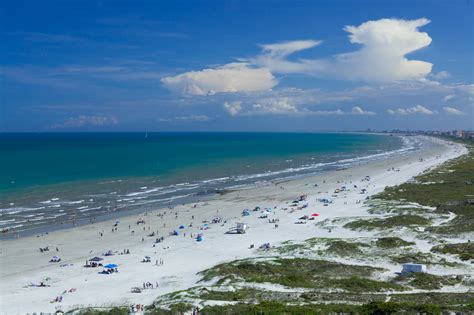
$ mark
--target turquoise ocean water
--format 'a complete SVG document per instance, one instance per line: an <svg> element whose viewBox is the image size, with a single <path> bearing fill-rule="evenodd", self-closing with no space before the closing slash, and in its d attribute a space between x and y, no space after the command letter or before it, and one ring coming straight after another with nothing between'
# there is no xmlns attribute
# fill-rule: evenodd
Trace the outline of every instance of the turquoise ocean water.
<svg viewBox="0 0 474 315"><path fill-rule="evenodd" d="M236 188L252 184L303 175L381 158L415 148L398 137L368 134L278 133L48 133L44 134L0 134L0 229L11 231L37 230L48 226L66 224L96 217L121 214L163 207L171 202L181 202L204 197L219 190Z"/></svg>

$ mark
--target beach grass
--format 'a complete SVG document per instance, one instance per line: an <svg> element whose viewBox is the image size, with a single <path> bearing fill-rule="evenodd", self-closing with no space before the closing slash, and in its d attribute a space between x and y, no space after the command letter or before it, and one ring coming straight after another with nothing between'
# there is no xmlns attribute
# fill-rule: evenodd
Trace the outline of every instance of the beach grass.
<svg viewBox="0 0 474 315"><path fill-rule="evenodd" d="M78 314L83 315L128 315L129 313L130 308L128 307L113 307L115 308L107 309L102 309L92 308L83 310L78 312Z"/></svg>
<svg viewBox="0 0 474 315"><path fill-rule="evenodd" d="M465 261L470 260L474 260L474 243L468 242L464 242L466 243L444 244L438 245L433 247L431 250L433 252L445 254L450 254L458 256L461 260Z"/></svg>
<svg viewBox="0 0 474 315"><path fill-rule="evenodd" d="M293 288L302 288L327 289L334 288L351 292L357 291L378 292L386 290L403 290L404 288L398 284L370 279L374 273L383 271L383 269L375 267L355 265L351 265L328 261L302 258L289 258L291 259L253 260L244 260L221 264L201 272L204 281L210 281L216 278L219 279L217 284L242 281L257 283L266 283L277 284Z"/></svg>
<svg viewBox="0 0 474 315"><path fill-rule="evenodd" d="M385 191L373 197L382 200L413 202L421 205L433 207L438 215L442 215L450 212L456 215L454 219L442 225L430 227L426 229L433 233L450 235L468 232L472 232L474 224L474 204L468 202L469 196L474 194L474 145L470 142L464 142L469 150L468 154L449 161L434 169L419 176L415 177L415 181L405 183L397 186L385 188Z"/></svg>
<svg viewBox="0 0 474 315"><path fill-rule="evenodd" d="M414 302L408 303L376 301L361 305L347 304L320 304L298 305L282 303L279 301L267 301L257 304L250 304L242 303L230 305L219 305L207 306L202 310L202 314L227 314L231 315L236 314L322 314L371 314L369 315L381 314L439 314L444 311L470 312L474 309L472 305L443 305L436 303L418 303Z"/></svg>
<svg viewBox="0 0 474 315"><path fill-rule="evenodd" d="M336 240L332 242L331 242L327 248L326 251L327 253L335 255L357 255L362 253L361 247L368 247L369 245L363 243L357 242L349 242L341 240Z"/></svg>
<svg viewBox="0 0 474 315"><path fill-rule="evenodd" d="M463 277L457 276L458 277L448 276L443 276L435 275L427 273L413 273L405 275L400 275L395 278L394 281L401 284L406 284L416 289L431 290L436 290L441 288L444 286L452 286L461 283Z"/></svg>
<svg viewBox="0 0 474 315"><path fill-rule="evenodd" d="M415 245L415 243L406 241L398 237L384 237L382 238L378 238L376 242L375 242L378 247L387 249L392 248L397 248L411 246Z"/></svg>
<svg viewBox="0 0 474 315"><path fill-rule="evenodd" d="M411 252L407 253L402 253L397 255L393 255L389 257L393 262L401 264L406 263L412 263L431 264L436 262L435 258L432 254L419 252Z"/></svg>
<svg viewBox="0 0 474 315"><path fill-rule="evenodd" d="M419 226L424 226L428 225L431 221L424 217L416 215L396 215L391 217L372 219L365 219L355 220L344 225L344 227L353 230L366 230L370 231L376 229L387 229L400 227Z"/></svg>
<svg viewBox="0 0 474 315"><path fill-rule="evenodd" d="M311 238L301 242L295 243L289 242L285 242L273 249L280 254L303 254L310 253L317 254L321 256L329 254L338 256L345 255L357 255L363 252L361 248L371 247L370 245L365 243L359 242L352 239L332 238ZM314 247L318 246L317 251Z"/></svg>

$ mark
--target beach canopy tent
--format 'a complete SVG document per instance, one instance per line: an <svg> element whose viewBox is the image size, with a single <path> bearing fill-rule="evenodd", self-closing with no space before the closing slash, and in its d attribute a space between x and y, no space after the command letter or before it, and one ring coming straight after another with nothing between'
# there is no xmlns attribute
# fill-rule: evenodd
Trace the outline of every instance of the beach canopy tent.
<svg viewBox="0 0 474 315"><path fill-rule="evenodd" d="M116 264L108 264L104 266L104 268L111 269L117 268L119 266Z"/></svg>
<svg viewBox="0 0 474 315"><path fill-rule="evenodd" d="M52 259L51 257L50 262L60 262L61 260L62 259L58 256L52 256Z"/></svg>
<svg viewBox="0 0 474 315"><path fill-rule="evenodd" d="M103 260L103 258L99 257L95 256L97 257L94 257L88 261L92 262L99 262Z"/></svg>

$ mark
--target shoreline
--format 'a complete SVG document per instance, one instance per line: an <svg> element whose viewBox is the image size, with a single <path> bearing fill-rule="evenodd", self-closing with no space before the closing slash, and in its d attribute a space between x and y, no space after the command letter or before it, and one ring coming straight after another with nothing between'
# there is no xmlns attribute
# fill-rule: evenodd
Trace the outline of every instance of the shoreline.
<svg viewBox="0 0 474 315"><path fill-rule="evenodd" d="M327 162L323 162L276 170L263 173L237 175L225 177L232 180L228 182L216 183L215 187L200 186L201 191L193 191L189 194L180 195L187 192L176 190L179 195L166 197L166 201L157 202L150 206L143 205L137 208L135 204L122 204L113 206L114 210L109 209L110 205L106 206L105 201L98 208L108 208L108 210L94 215L75 218L67 218L64 222L58 215L58 223L50 224L19 231L15 229L1 234L1 240L15 239L69 229L90 224L94 222L101 222L130 216L149 211L153 211L158 207L163 209L184 204L191 204L196 202L209 200L220 195L220 191L236 191L255 188L260 182L271 184L277 182L285 182L302 178L315 176L341 169L348 168L394 157L412 151L418 150L419 143L409 141L405 136L397 136L402 143L401 147L391 150ZM121 179L105 179L99 181L69 182L63 183L71 190L81 189L84 185L111 182L121 182ZM153 190L161 190L188 184L195 185L201 185L198 183L214 182L221 178L211 178L183 183L180 182L163 186L153 187ZM58 199L56 194L52 194L51 189L60 184L45 185L46 192L52 199L40 202L41 205L23 205L18 208L40 206L44 209L45 203ZM137 189L124 192L121 199L126 199L133 195L147 193ZM245 180L239 185L238 177L255 178L255 182ZM12 224L24 224L24 217L19 217L20 221ZM83 203L86 195L74 199L80 199ZM375 134L379 136L390 137L385 134ZM150 176L149 180L154 181L156 177ZM50 214L40 213L45 216ZM262 177L262 181L257 180ZM90 211L86 209L81 211ZM282 177L278 177L281 173Z"/></svg>
<svg viewBox="0 0 474 315"><path fill-rule="evenodd" d="M342 231L338 228L331 233L312 224L295 225L294 221L304 213L320 212L317 223L326 219L367 215L363 199L381 191L386 187L400 184L425 171L467 152L462 146L434 138L420 137L426 141L438 144L434 147L344 169L286 181L276 184L234 191L210 198L194 207L188 204L165 210L149 211L144 217L146 224L136 225L137 215L122 217L117 232L111 232L114 220L105 221L53 232L41 237L30 236L9 240L2 240L1 263L3 267L0 276L2 280L1 312L14 313L66 310L82 305L106 306L136 303L149 304L158 296L194 285L199 278L195 273L222 262L256 256L256 252L248 248L250 244L259 245L266 242L277 243L287 240L300 240L320 236L335 238L355 236L362 237L368 233ZM106 257L106 263L118 263L120 273L109 275L97 274L98 269L82 267L85 260L109 250L120 251L130 248L131 254ZM351 191L334 199L334 203L324 208L316 199L331 196L334 189L345 183L360 182L366 175L371 177L370 183L364 183L369 193L362 195L357 191ZM260 213L253 213L247 217L241 217L241 210L256 207L275 209L269 218L279 218L279 227L257 218ZM286 210L288 203L301 194L308 194L309 210L291 212ZM131 286L140 286L143 281L160 282L160 288L137 294L130 293ZM224 234L229 228L242 221L248 223L250 228L246 234L238 235ZM36 283L45 277L51 277L50 288L22 287L29 282ZM222 218L225 224L209 224L210 230L200 230L204 221L218 216ZM161 267L139 262L146 255L152 256L152 261L163 259L164 263ZM66 294L61 303L50 303L61 291L75 289L74 293ZM158 229L157 236L165 236L165 241L153 247L154 238L146 236ZM65 260L58 264L47 263L50 256L58 254ZM168 236L169 231L178 229L181 224L185 226L178 236ZM197 242L189 234L203 233L203 242ZM51 246L50 252L40 253L38 248L47 245ZM390 166L401 171L387 171ZM103 230L104 237L100 237L98 232Z"/></svg>

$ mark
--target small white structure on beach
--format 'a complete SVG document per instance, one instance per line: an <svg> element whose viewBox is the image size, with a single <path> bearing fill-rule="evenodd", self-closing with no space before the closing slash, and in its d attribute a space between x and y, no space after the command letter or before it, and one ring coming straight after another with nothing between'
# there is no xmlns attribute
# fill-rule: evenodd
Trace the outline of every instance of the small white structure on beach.
<svg viewBox="0 0 474 315"><path fill-rule="evenodd" d="M417 273L422 273L426 272L426 265L414 263L407 263L403 264L402 272L401 272L402 274Z"/></svg>
<svg viewBox="0 0 474 315"><path fill-rule="evenodd" d="M242 234L246 233L246 230L248 227L246 223L237 223L236 226L236 231L238 234Z"/></svg>

